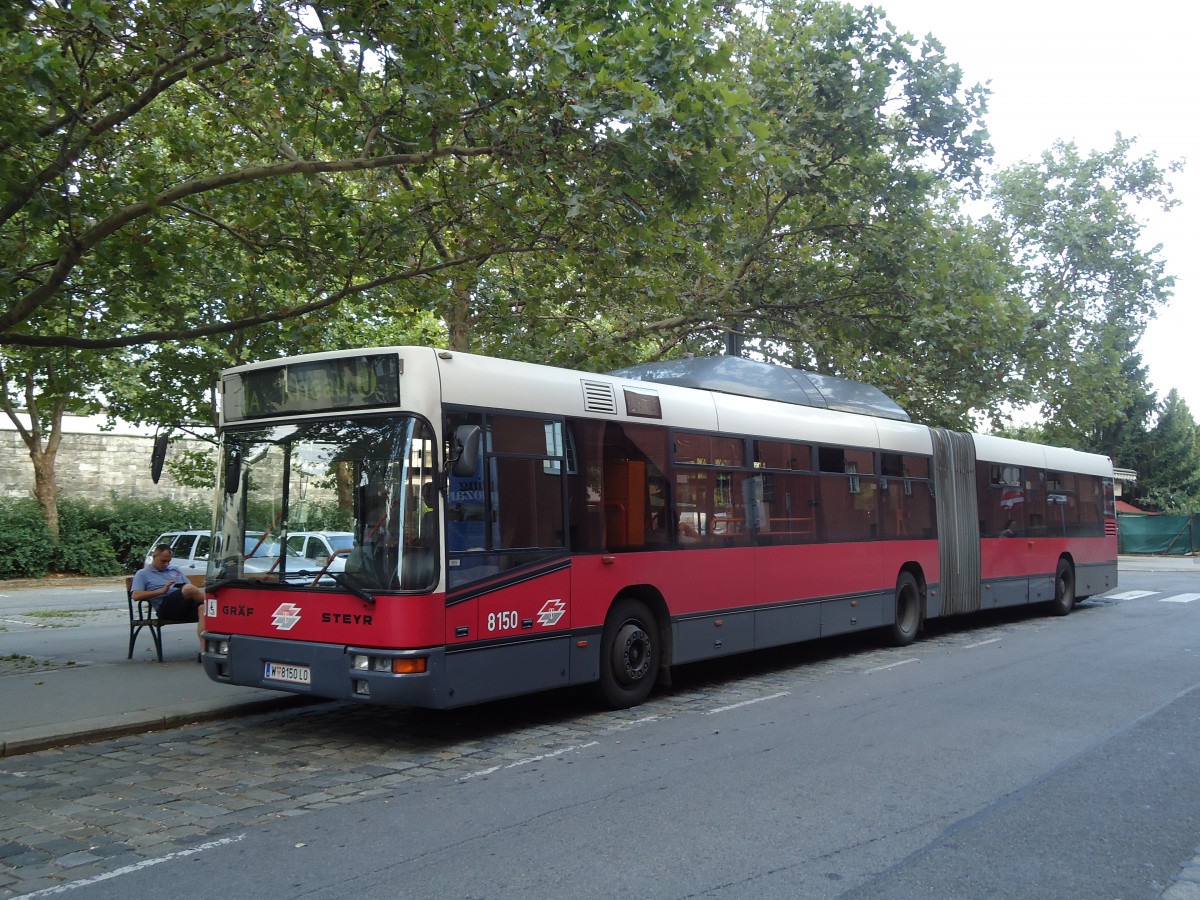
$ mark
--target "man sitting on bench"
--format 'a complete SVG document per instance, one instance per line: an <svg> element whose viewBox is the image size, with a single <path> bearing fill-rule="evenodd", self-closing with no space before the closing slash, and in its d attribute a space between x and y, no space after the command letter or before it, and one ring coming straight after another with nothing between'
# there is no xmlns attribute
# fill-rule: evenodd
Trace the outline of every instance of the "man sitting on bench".
<svg viewBox="0 0 1200 900"><path fill-rule="evenodd" d="M133 578L131 596L134 601L149 600L160 619L181 622L198 622L197 632L203 649L202 635L204 628L203 619L200 613L205 600L204 590L192 584L180 570L171 564L173 554L169 545L161 544L154 549L150 562L136 572Z"/></svg>

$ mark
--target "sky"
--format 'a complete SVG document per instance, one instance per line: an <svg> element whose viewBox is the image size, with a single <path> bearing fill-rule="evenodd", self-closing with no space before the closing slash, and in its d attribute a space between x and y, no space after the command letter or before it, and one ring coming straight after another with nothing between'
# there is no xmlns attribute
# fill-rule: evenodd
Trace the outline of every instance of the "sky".
<svg viewBox="0 0 1200 900"><path fill-rule="evenodd" d="M1156 153L1161 167L1174 160L1186 161L1185 170L1170 177L1179 205L1166 214L1155 209L1138 211L1145 226L1145 250L1161 243L1160 257L1175 280L1173 299L1148 329L1139 347L1160 401L1177 388L1196 419L1200 420L1200 69L1197 65L1200 3L1145 0L1135 3L1100 0L874 0L896 27L920 37L931 33L945 46L948 59L962 67L965 84L990 83L991 95L986 119L998 168L1037 158L1057 140L1074 142L1082 152L1111 149L1117 132L1137 139L1134 154Z"/></svg>

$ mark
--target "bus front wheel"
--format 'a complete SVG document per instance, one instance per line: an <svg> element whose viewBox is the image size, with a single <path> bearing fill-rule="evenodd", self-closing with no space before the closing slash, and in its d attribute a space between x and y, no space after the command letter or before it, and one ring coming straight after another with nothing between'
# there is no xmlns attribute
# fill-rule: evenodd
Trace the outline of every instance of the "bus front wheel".
<svg viewBox="0 0 1200 900"><path fill-rule="evenodd" d="M619 599L609 614L603 631L600 660L599 696L604 703L615 710L639 705L647 698L655 683L659 662L659 645L657 628L653 616L644 603L631 597Z"/></svg>
<svg viewBox="0 0 1200 900"><path fill-rule="evenodd" d="M1065 559L1061 559L1058 564L1055 577L1055 599L1049 602L1049 611L1051 615L1064 616L1070 612L1076 601L1075 590L1075 574L1071 563Z"/></svg>

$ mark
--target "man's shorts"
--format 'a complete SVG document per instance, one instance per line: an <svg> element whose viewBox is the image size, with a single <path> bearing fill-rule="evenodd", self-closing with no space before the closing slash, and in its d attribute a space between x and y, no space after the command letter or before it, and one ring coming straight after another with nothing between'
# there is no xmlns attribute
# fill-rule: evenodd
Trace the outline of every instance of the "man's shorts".
<svg viewBox="0 0 1200 900"><path fill-rule="evenodd" d="M157 611L160 618L178 621L193 622L198 621L198 605L192 601L185 598L180 587L175 587L162 597Z"/></svg>

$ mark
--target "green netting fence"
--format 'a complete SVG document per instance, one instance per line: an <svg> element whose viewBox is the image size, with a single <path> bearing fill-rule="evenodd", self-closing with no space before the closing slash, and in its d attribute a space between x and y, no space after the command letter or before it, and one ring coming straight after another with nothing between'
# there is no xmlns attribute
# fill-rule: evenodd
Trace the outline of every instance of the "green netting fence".
<svg viewBox="0 0 1200 900"><path fill-rule="evenodd" d="M1118 542L1119 554L1187 555L1200 552L1200 514L1186 515L1168 515L1148 516L1118 515Z"/></svg>

